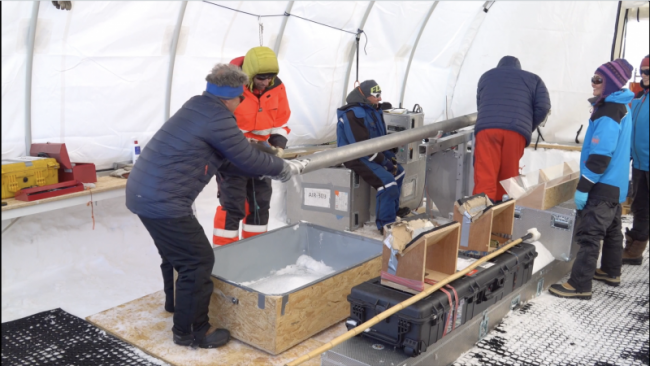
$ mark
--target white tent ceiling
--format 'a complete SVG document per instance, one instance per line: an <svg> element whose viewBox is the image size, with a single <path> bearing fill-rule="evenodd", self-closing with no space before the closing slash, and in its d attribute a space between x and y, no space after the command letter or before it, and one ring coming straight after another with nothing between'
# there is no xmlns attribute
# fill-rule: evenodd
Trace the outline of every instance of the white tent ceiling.
<svg viewBox="0 0 650 366"><path fill-rule="evenodd" d="M263 44L276 49L292 110L290 144L320 143L335 140L335 111L356 79L355 32L362 27L359 79L375 79L382 87L384 100L397 105L402 97L406 108L418 103L423 107L427 123L476 111L476 84L481 74L496 65L501 56L510 55L519 57L524 68L541 76L551 91L553 110L544 134L548 141L573 142L577 128L588 119L589 78L598 65L610 59L618 2L544 2L520 1L496 2L486 14L483 1L457 1L453 2L395 1L296 2L278 1L239 2L217 1L213 3L257 15L281 15L286 12L304 18L279 16L259 18L204 2L129 1L119 2L74 1L72 11L57 10L50 2L2 2L2 157L18 156L25 153L25 121L30 121L33 142L66 142L73 161L93 161L102 169L117 161L128 160L132 135L145 144L166 119L165 101L169 98L172 115L188 98L204 90L204 77L215 63L227 62L260 44L259 22L263 23ZM29 40L30 24L35 24L33 64ZM177 48L173 48L175 29L179 29ZM173 73L168 73L173 59Z"/></svg>

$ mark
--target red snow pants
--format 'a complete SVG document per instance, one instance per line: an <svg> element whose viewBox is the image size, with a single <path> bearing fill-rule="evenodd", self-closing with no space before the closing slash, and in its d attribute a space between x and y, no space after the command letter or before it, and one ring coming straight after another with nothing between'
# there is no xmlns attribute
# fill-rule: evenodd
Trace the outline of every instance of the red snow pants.
<svg viewBox="0 0 650 366"><path fill-rule="evenodd" d="M516 132L502 129L488 129L477 132L475 139L474 162L474 186L473 195L480 193L485 193L493 202L497 201L501 201L503 196L506 192L499 182L519 175L519 162L523 154L526 143L525 137Z"/></svg>

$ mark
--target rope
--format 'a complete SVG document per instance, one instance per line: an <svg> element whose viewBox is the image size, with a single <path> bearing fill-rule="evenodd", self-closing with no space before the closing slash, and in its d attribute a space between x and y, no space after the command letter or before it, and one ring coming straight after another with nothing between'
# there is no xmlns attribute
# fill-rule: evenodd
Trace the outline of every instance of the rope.
<svg viewBox="0 0 650 366"><path fill-rule="evenodd" d="M247 12L222 5L210 2L210 1L203 0L203 2L226 9L248 15L253 16L260 18L265 17L276 17L291 16L323 26L327 27L347 33L352 34L357 34L360 32L354 32L339 28L326 24L318 22L292 14L285 12L284 14L280 14L260 15Z"/></svg>
<svg viewBox="0 0 650 366"><path fill-rule="evenodd" d="M91 207L91 216L93 224L93 226L92 230L95 230L95 224L94 211L94 207L92 193L92 189L89 189L90 193L90 196L91 200L86 205Z"/></svg>

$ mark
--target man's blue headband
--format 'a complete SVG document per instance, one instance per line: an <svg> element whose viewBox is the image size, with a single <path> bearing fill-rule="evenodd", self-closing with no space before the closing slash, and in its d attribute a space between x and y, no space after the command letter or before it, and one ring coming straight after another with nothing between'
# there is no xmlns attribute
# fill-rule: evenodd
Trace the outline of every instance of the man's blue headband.
<svg viewBox="0 0 650 366"><path fill-rule="evenodd" d="M244 88L243 90L243 85L239 87L219 86L208 82L207 84L206 91L211 94L224 99L233 99L243 94Z"/></svg>

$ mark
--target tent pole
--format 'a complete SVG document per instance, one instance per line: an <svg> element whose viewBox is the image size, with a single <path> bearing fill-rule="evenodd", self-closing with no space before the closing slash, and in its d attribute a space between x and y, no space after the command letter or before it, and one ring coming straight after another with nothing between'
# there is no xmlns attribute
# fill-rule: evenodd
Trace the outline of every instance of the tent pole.
<svg viewBox="0 0 650 366"><path fill-rule="evenodd" d="M451 77L447 87L446 93L447 97L445 111L450 111L455 93L455 88L457 84L460 73L466 57L486 16L494 1L486 1L472 22L472 24L476 24L474 31L470 28L466 34L465 40L461 43L467 45L465 50L457 53L462 59L457 62L455 67L452 67L452 75L455 74L455 77ZM444 118L450 118L448 112ZM453 119L453 114L451 116Z"/></svg>
<svg viewBox="0 0 650 366"><path fill-rule="evenodd" d="M27 42L26 49L27 53L26 66L25 103L25 156L29 156L32 142L32 131L31 114L33 63L36 31L37 25L40 1L34 1L33 4L31 17L28 30Z"/></svg>
<svg viewBox="0 0 650 366"><path fill-rule="evenodd" d="M164 119L163 123L170 118L171 102L171 90L172 86L175 61L179 39L185 12L187 5L187 1L182 1L180 7L178 16L170 46L170 59L168 71L165 99Z"/></svg>
<svg viewBox="0 0 650 366"><path fill-rule="evenodd" d="M289 16L285 16L282 22L275 44L274 49L273 49L277 57L278 54L281 46L281 42L285 31L286 25L288 21ZM294 1L290 1L287 6L286 10L285 11L286 14L290 14L294 3Z"/></svg>
<svg viewBox="0 0 650 366"><path fill-rule="evenodd" d="M422 24L417 36L409 58L404 78L400 96L399 103L399 107L402 108L405 95L405 91L411 66L412 61L416 50L423 32L433 12L438 5L439 1L435 1L431 7Z"/></svg>
<svg viewBox="0 0 650 366"><path fill-rule="evenodd" d="M347 87L349 83L350 76L356 50L354 42L350 51L349 58L349 62L348 67L344 81L343 88L342 104L340 105L344 105L347 103L345 102L347 95ZM359 29L363 30L364 27L370 13L374 5L375 1L370 1L367 8L363 18L359 25Z"/></svg>

